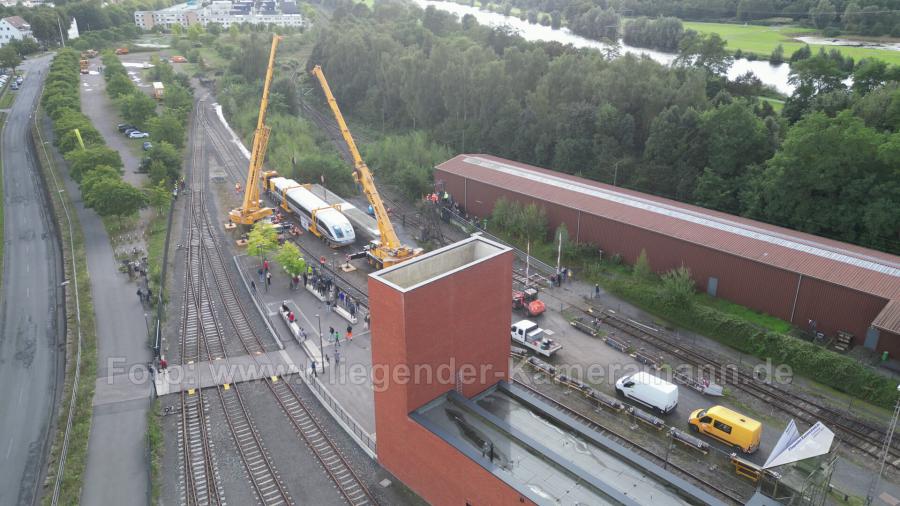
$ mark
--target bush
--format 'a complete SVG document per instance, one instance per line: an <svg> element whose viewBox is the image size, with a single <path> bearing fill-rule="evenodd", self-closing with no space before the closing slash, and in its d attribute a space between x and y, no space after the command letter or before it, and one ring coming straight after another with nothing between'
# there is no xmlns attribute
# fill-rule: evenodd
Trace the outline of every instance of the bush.
<svg viewBox="0 0 900 506"><path fill-rule="evenodd" d="M663 303L672 307L690 307L693 303L693 297L695 288L695 284L689 268L682 266L665 273L662 277L662 287L661 294Z"/></svg>
<svg viewBox="0 0 900 506"><path fill-rule="evenodd" d="M653 280L654 274L650 265L647 253L645 249L642 249L634 264L632 272L634 277L640 280Z"/></svg>
<svg viewBox="0 0 900 506"><path fill-rule="evenodd" d="M838 354L806 341L784 334L765 330L741 318L702 304L682 305L661 305L661 288L654 283L618 278L606 283L610 291L663 318L676 325L717 340L737 350L763 359L771 358L773 362L790 366L793 372L850 395L884 408L891 408L895 402L896 382L846 356Z"/></svg>

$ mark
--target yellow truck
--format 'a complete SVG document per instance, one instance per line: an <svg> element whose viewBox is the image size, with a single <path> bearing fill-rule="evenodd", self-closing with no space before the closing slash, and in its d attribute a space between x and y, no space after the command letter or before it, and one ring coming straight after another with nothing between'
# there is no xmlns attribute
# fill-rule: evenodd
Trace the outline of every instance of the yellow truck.
<svg viewBox="0 0 900 506"><path fill-rule="evenodd" d="M692 412L689 421L691 430L705 434L732 446L737 446L745 453L749 454L755 452L759 447L762 430L762 424L758 421L724 407L719 405L704 409L699 409Z"/></svg>

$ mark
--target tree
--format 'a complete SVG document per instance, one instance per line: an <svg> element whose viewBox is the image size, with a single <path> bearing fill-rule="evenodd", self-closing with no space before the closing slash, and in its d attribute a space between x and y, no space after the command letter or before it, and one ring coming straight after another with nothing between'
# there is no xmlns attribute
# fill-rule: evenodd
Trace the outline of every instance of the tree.
<svg viewBox="0 0 900 506"><path fill-rule="evenodd" d="M21 64L22 59L14 47L8 44L7 46L0 48L0 67L10 69L14 69Z"/></svg>
<svg viewBox="0 0 900 506"><path fill-rule="evenodd" d="M878 248L884 248L897 240L896 224L900 222L900 206L884 205L889 200L899 201L900 175L892 164L900 161L891 157L890 138L868 127L848 110L832 118L822 113L812 113L797 123L789 132L781 148L767 164L756 189L761 197L752 213L756 216L806 232L829 236Z"/></svg>
<svg viewBox="0 0 900 506"><path fill-rule="evenodd" d="M135 213L146 204L146 196L141 190L129 184L118 177L106 177L95 182L91 185L89 193L83 194L85 205L93 209L101 216L113 216L118 217L127 216Z"/></svg>
<svg viewBox="0 0 900 506"><path fill-rule="evenodd" d="M86 173L84 175L80 183L79 187L83 195L89 194L92 192L94 185L100 181L108 179L121 179L121 173L119 169L106 165L98 165Z"/></svg>
<svg viewBox="0 0 900 506"><path fill-rule="evenodd" d="M695 197L698 204L732 213L740 212L739 194L746 184L747 173L750 166L764 162L771 156L769 139L763 122L744 101L736 101L709 111L703 115L703 137L707 140L708 156L707 165L697 181Z"/></svg>
<svg viewBox="0 0 900 506"><path fill-rule="evenodd" d="M278 235L273 225L264 221L259 221L253 225L248 237L248 254L263 257L269 252L275 250L278 245Z"/></svg>
<svg viewBox="0 0 900 506"><path fill-rule="evenodd" d="M688 309L693 306L693 297L695 290L695 284L689 268L683 266L669 271L662 275L662 285L661 296L664 304L668 305L675 308Z"/></svg>
<svg viewBox="0 0 900 506"><path fill-rule="evenodd" d="M146 189L147 197L147 202L156 210L158 214L162 214L167 206L168 207L173 197L173 193L169 188L169 184L165 181L160 181L157 184Z"/></svg>
<svg viewBox="0 0 900 506"><path fill-rule="evenodd" d="M166 142L177 148L183 147L185 135L185 129L180 119L172 112L167 110L162 115L152 117L147 123L148 130L154 142Z"/></svg>
<svg viewBox="0 0 900 506"><path fill-rule="evenodd" d="M557 30L561 28L561 15L559 11L553 10L550 15L551 17L551 29Z"/></svg>
<svg viewBox="0 0 900 506"><path fill-rule="evenodd" d="M116 73L109 78L107 84L107 91L110 97L114 99L135 92L135 86L127 76L127 75Z"/></svg>
<svg viewBox="0 0 900 506"><path fill-rule="evenodd" d="M276 255L275 259L283 268L288 275L293 277L302 274L306 269L306 262L296 245L291 242L286 241L279 249Z"/></svg>
<svg viewBox="0 0 900 506"><path fill-rule="evenodd" d="M836 17L835 6L828 0L820 0L817 6L810 8L810 16L817 28L822 29L827 28Z"/></svg>
<svg viewBox="0 0 900 506"><path fill-rule="evenodd" d="M124 165L118 152L104 146L89 147L85 150L78 149L67 153L65 157L69 164L70 170L70 175L73 180L80 182L84 176L98 167L104 166L112 168L119 172Z"/></svg>
<svg viewBox="0 0 900 506"><path fill-rule="evenodd" d="M639 280L649 280L653 278L654 274L652 270L646 250L642 249L633 266L632 275Z"/></svg>
<svg viewBox="0 0 900 506"><path fill-rule="evenodd" d="M675 61L684 67L689 65L705 69L714 76L725 76L734 58L726 51L726 42L717 33L705 34L699 34L695 32L687 32L679 44L679 54Z"/></svg>
<svg viewBox="0 0 900 506"><path fill-rule="evenodd" d="M119 105L122 116L125 121L139 128L144 128L151 117L155 115L155 111L157 106L156 101L138 90L132 93L124 96L119 99Z"/></svg>
<svg viewBox="0 0 900 506"><path fill-rule="evenodd" d="M772 52L770 56L770 63L774 65L778 65L784 62L784 49L782 44L778 44Z"/></svg>

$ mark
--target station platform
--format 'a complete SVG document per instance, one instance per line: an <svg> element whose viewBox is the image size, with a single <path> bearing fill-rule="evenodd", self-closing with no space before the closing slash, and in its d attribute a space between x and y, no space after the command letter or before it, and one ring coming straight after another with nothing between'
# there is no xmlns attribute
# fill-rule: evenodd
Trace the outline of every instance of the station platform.
<svg viewBox="0 0 900 506"><path fill-rule="evenodd" d="M276 376L283 376L301 372L292 357L284 350L280 350L256 355L243 355L231 357L220 360L200 362L190 364L171 366L157 374L154 379L157 395L161 396L198 388L202 389L225 384L233 384Z"/></svg>
<svg viewBox="0 0 900 506"><path fill-rule="evenodd" d="M363 324L352 325L304 288L289 289L287 277L279 273L266 291L257 279L257 289L252 295L270 330L284 347L283 352L303 374L307 384L323 405L359 444L374 458L375 436L374 394L372 380L371 335ZM243 284L249 289L249 279L255 279L259 265L257 257L239 256L235 258ZM295 314L295 325L290 325L281 317L280 308L285 302ZM337 343L329 339L329 328L334 328L342 337ZM318 375L312 376L310 366L314 359ZM348 325L352 328L352 340L345 339ZM300 328L306 337L301 337Z"/></svg>
<svg viewBox="0 0 900 506"><path fill-rule="evenodd" d="M365 212L319 184L313 184L310 191L315 195L323 199L327 204L341 204L340 210L348 219L357 231L363 233L370 239L380 239L380 234L376 220Z"/></svg>

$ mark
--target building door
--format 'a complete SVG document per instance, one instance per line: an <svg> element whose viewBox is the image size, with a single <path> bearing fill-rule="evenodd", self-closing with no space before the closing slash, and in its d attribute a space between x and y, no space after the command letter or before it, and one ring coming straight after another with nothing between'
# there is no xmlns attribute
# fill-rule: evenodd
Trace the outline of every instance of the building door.
<svg viewBox="0 0 900 506"><path fill-rule="evenodd" d="M718 279L715 277L711 277L708 279L707 292L710 296L715 297L717 292Z"/></svg>
<svg viewBox="0 0 900 506"><path fill-rule="evenodd" d="M879 340L880 334L877 328L872 327L867 330L866 337L864 342L864 346L869 349L874 350L876 349Z"/></svg>

